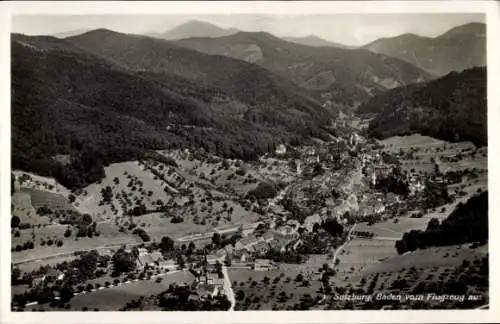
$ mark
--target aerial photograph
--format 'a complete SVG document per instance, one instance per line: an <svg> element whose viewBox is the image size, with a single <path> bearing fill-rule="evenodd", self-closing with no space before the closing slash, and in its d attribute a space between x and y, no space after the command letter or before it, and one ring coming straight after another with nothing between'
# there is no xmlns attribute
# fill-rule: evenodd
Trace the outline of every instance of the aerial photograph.
<svg viewBox="0 0 500 324"><path fill-rule="evenodd" d="M307 15L243 14L201 14L13 15L10 38L11 60L11 185L10 310L14 312L181 311L253 311L467 309L489 309L488 149L485 14L457 13L336 14Z"/></svg>

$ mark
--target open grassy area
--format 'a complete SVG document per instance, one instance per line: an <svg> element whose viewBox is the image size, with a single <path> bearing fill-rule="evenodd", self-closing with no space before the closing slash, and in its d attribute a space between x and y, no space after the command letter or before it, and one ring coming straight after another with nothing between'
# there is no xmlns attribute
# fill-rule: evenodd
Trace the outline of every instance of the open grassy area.
<svg viewBox="0 0 500 324"><path fill-rule="evenodd" d="M155 279L147 280L140 280L136 282L133 282L81 295L75 296L70 302L72 309L77 310L87 305L88 309L98 308L102 310L115 310L121 308L129 301L140 296L146 296L158 294L168 289L169 285L174 283L179 284L189 284L193 282L194 278L188 271L180 272L168 273L162 276L163 280L158 284Z"/></svg>
<svg viewBox="0 0 500 324"><path fill-rule="evenodd" d="M149 296L158 294L167 290L170 284L191 284L195 277L187 271L169 273L159 276L163 279L160 283L156 282L156 278L149 280L140 280L122 284L99 290L78 295L72 298L70 302L71 307L70 311L80 311L83 307L87 307L91 311L95 309L102 311L115 311L124 306L128 302L141 296ZM67 309L51 308L47 305L36 305L27 307L28 311L33 309L51 311L68 311Z"/></svg>
<svg viewBox="0 0 500 324"><path fill-rule="evenodd" d="M202 233L210 229L210 226L204 225L206 226L185 222L175 224L171 222L170 218L165 217L163 213L152 213L145 215L141 216L133 219L140 225L145 224L144 228L152 240L160 241L163 236L169 236L173 238L190 234L195 233Z"/></svg>
<svg viewBox="0 0 500 324"><path fill-rule="evenodd" d="M300 302L306 293L314 299L318 296L323 296L318 292L321 286L319 270L323 264L327 262L327 255L312 255L306 263L297 265L293 264L280 264L278 269L267 271L255 271L248 269L229 269L229 276L232 283L233 281L233 289L238 298L238 291L242 291L244 295L243 299L237 300L236 310L240 309L257 310L266 310L277 309L282 310L289 309ZM298 274L303 275L303 281L295 281ZM265 277L269 278L269 282L266 284Z"/></svg>
<svg viewBox="0 0 500 324"><path fill-rule="evenodd" d="M140 201L149 209L157 208L156 203L159 200L163 202L168 202L171 197L160 184L153 180L152 175L144 170L137 162L131 161L132 162L115 163L105 168L106 177L99 184L92 184L84 189L84 193L80 196L82 203L94 216L103 220L111 220L123 214L123 203L127 200L135 204L132 206L126 204L125 207L132 208ZM111 187L113 195L110 204L102 204L103 197L101 190L108 186ZM111 205L115 206L113 211Z"/></svg>
<svg viewBox="0 0 500 324"><path fill-rule="evenodd" d="M60 247L48 246L39 246L33 249L12 253L12 262L16 263L48 258L67 254L71 254L77 251L89 250L113 246L119 246L123 244L136 244L140 243L140 239L134 235L130 235L116 231L117 232L106 236L105 234L98 237L89 238L87 237L75 239L76 238L63 240L64 244Z"/></svg>
<svg viewBox="0 0 500 324"><path fill-rule="evenodd" d="M413 159L404 158L401 160L403 168L408 171L413 170L416 172L433 172L434 164L431 160L438 160L441 172L471 169L487 170L487 148L477 148L470 142L465 142L451 143L439 140L429 137L416 134L409 136L398 136L389 138L380 142L385 146L385 150L391 153L408 152L413 151ZM450 161L449 158L453 158L460 154L461 159L454 161ZM476 152L474 156L471 156L472 152Z"/></svg>
<svg viewBox="0 0 500 324"><path fill-rule="evenodd" d="M20 223L28 223L32 225L41 225L50 223L50 219L47 217L42 217L36 214L36 210L33 206L31 202L31 194L29 190L22 189L15 192L11 200L13 207L12 215L18 216L20 219Z"/></svg>
<svg viewBox="0 0 500 324"><path fill-rule="evenodd" d="M376 264L353 276L350 281L352 287L360 288L366 291L371 284L375 293L379 292L390 293L406 293L411 292L419 285L428 285L428 287L435 287L433 293L438 293L439 285L449 281L455 281L461 273L458 269L466 262L474 266L480 260L488 254L488 247L484 246L474 249L470 249L470 244L461 245L442 247L434 247L424 250L420 250L407 254L394 257L382 263ZM472 285L468 287L470 293L482 295L482 299L486 299L488 295L486 287ZM430 303L441 308L447 308L446 302L441 305L437 303Z"/></svg>

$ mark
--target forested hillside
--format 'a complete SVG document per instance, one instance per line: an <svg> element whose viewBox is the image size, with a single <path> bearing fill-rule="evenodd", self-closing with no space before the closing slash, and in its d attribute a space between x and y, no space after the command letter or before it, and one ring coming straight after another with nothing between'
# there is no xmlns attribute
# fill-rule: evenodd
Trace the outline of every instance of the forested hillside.
<svg viewBox="0 0 500 324"><path fill-rule="evenodd" d="M394 89L373 97L358 108L357 112L362 115L375 116L369 126L368 133L378 138L385 138L397 135L403 135L418 133L453 142L464 141L471 141L480 146L487 145L487 105L486 82L486 67L469 69L461 73L453 72L442 78L425 83L407 86Z"/></svg>
<svg viewBox="0 0 500 324"><path fill-rule="evenodd" d="M465 204L461 204L440 224L438 220L434 219L430 221L425 231L417 230L413 230L405 233L402 239L396 242L396 247L399 253L401 254L407 251L414 251L417 249L423 249L435 246L441 246L454 245L468 243L476 243L485 244L488 240L488 192L487 191L469 199Z"/></svg>
<svg viewBox="0 0 500 324"><path fill-rule="evenodd" d="M230 36L215 38L193 38L176 41L175 44L209 54L223 55L248 61L263 67L276 74L283 76L311 92L315 93L325 100L330 100L334 103L348 105L368 99L372 95L391 88L416 82L427 80L429 76L426 72L404 61L360 49L348 49L333 47L318 47L308 46L286 41L264 32L240 32Z"/></svg>
<svg viewBox="0 0 500 324"><path fill-rule="evenodd" d="M172 49L170 59L156 62L177 66L176 70L151 67L144 56L134 56L140 61L135 65L125 61L135 53L122 52L122 62L115 57L99 56L70 42L50 37L29 37L13 34L12 47L12 138L13 167L55 176L66 186L75 189L100 178L103 173L102 166L112 162L135 159L152 150L183 146L201 147L224 156L251 159L274 148L275 144L281 141L296 144L314 136L327 136L323 124L327 123L329 114L313 99L292 84L280 82L266 70L230 58L210 56L185 49ZM159 40L168 47L140 49L153 55L167 55L171 46ZM52 158L57 155L68 155L70 163L62 165ZM201 76L189 78L189 73L182 73L190 68ZM109 40L106 46L118 45ZM188 66L190 62L197 62L198 66Z"/></svg>

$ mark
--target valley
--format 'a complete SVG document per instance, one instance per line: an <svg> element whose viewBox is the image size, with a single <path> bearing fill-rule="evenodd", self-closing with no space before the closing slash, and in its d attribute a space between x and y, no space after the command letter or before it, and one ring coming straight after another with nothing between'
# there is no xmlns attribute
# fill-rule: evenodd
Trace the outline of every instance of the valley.
<svg viewBox="0 0 500 324"><path fill-rule="evenodd" d="M314 309L334 309L340 305L334 299L335 293L325 293L325 282L336 291L357 291L368 278L393 273L411 266L438 267L427 275L438 277L442 271L487 255L487 245L473 251L464 244L447 248L424 250L398 255L395 243L409 230L425 230L432 218L442 222L450 213L478 192L487 190L486 159L479 150L466 143L453 144L419 135L392 138L378 142L350 145L353 136L302 148L288 148L250 163L239 160L225 159L206 153L186 151L158 151L175 161L176 167L152 160L118 163L105 168L106 175L100 182L84 188L80 194L74 194L59 184L49 187L55 180L17 171L13 201L24 201L22 207L16 205L13 216L27 209L34 211L32 218L20 217L21 224L13 230L13 265L24 273L35 277L38 272L71 264L87 253L97 253L100 258L108 258L121 249L125 251L144 250L144 256L162 251L163 257L144 267L138 263L135 272L124 277L123 288L110 284L102 293L91 291L81 297L73 297L69 308L80 307L106 309L116 307L111 304L99 306L100 295L130 286L135 295L125 294L120 306L140 296L142 308L152 310L156 307L144 298L161 292L161 288L138 290L126 281L153 285L158 276L167 280L178 271L192 275L202 270L204 257L207 269L216 269L218 264L224 264L236 298L235 310L254 309L302 309L308 305ZM448 185L452 201L423 212L418 202L426 195L417 189L406 198L381 191L371 184L372 174L368 170L385 162L366 162L377 156L402 156L418 148L425 152L433 150L441 152L433 157L442 159L471 150L475 152L469 166L474 179L463 177L458 184ZM407 180L418 178L423 182L432 179L437 163L416 172L403 157L398 163ZM89 215L96 229L82 234L82 225L78 221L66 223L61 214L73 210L74 216ZM161 245L167 236L178 255L169 260ZM109 266L100 271L100 286L117 278L105 273L114 269ZM452 171L463 171L460 161L448 162L445 175ZM335 156L338 145L360 155ZM260 283L272 280L277 290L262 290ZM337 215L338 223L325 225L331 214ZM325 207L310 201L319 196L326 202ZM42 309L46 307L28 302L29 308ZM25 241L33 242L34 247L23 249ZM442 255L429 261L429 253ZM189 285L194 287L199 277L195 276ZM450 260L440 264L445 252ZM41 220L38 224L29 222L34 217ZM335 273L326 282L325 273ZM422 274L414 285L425 281ZM390 206L379 201L395 201ZM162 263L170 263L169 268L162 268ZM333 198L339 205L329 205ZM330 173L339 178L324 177ZM145 234L136 234L136 228Z"/></svg>

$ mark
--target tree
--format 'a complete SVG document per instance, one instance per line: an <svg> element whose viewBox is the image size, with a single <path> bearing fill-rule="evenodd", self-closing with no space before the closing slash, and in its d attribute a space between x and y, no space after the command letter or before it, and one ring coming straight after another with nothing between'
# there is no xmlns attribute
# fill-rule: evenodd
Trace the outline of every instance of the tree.
<svg viewBox="0 0 500 324"><path fill-rule="evenodd" d="M219 275L222 274L222 264L217 260L215 264L215 270Z"/></svg>
<svg viewBox="0 0 500 324"><path fill-rule="evenodd" d="M11 274L11 283L12 285L16 285L21 275L21 270L18 268L16 267L12 269Z"/></svg>
<svg viewBox="0 0 500 324"><path fill-rule="evenodd" d="M14 174L14 173L11 172L11 197L15 192L15 182L16 178Z"/></svg>
<svg viewBox="0 0 500 324"><path fill-rule="evenodd" d="M173 251L174 249L174 242L170 237L166 236L164 236L161 241L159 247L162 251L167 253Z"/></svg>
<svg viewBox="0 0 500 324"><path fill-rule="evenodd" d="M313 176L321 175L324 171L324 170L321 164L320 163L316 163L314 166L313 171Z"/></svg>
<svg viewBox="0 0 500 324"><path fill-rule="evenodd" d="M177 257L177 263L180 269L184 269L185 268L185 264L184 257L180 254L178 254Z"/></svg>
<svg viewBox="0 0 500 324"><path fill-rule="evenodd" d="M440 223L438 219L436 218L432 218L429 222L426 229L426 232L436 230L439 228Z"/></svg>
<svg viewBox="0 0 500 324"><path fill-rule="evenodd" d="M343 226L340 224L338 222L336 218L329 218L323 222L323 227L330 235L337 236L342 234L343 232Z"/></svg>
<svg viewBox="0 0 500 324"><path fill-rule="evenodd" d="M132 271L135 269L135 265L136 265L134 256L130 253L126 252L123 248L121 248L113 255L112 259L113 265L113 272L115 275L123 273L127 273Z"/></svg>
<svg viewBox="0 0 500 324"><path fill-rule="evenodd" d="M73 289L70 285L66 284L61 288L60 293L60 301L61 303L65 303L69 302L74 295L74 293Z"/></svg>
<svg viewBox="0 0 500 324"><path fill-rule="evenodd" d="M221 241L221 235L217 232L213 234L212 238L212 242L217 248L220 245Z"/></svg>
<svg viewBox="0 0 500 324"><path fill-rule="evenodd" d="M231 256L230 258L229 254L226 254L224 262L226 266L230 267L232 263Z"/></svg>
<svg viewBox="0 0 500 324"><path fill-rule="evenodd" d="M91 215L86 213L87 214L83 214L82 219L81 221L82 225L87 226L91 224L92 224L92 217Z"/></svg>
<svg viewBox="0 0 500 324"><path fill-rule="evenodd" d="M238 290L236 293L235 299L239 301L244 300L245 296L245 294L243 290Z"/></svg>
<svg viewBox="0 0 500 324"><path fill-rule="evenodd" d="M64 235L66 238L70 237L72 233L71 229L67 228L65 231Z"/></svg>
<svg viewBox="0 0 500 324"><path fill-rule="evenodd" d="M110 203L112 202L113 192L111 187L109 186L104 187L106 188L101 189L101 194L104 202L106 203Z"/></svg>
<svg viewBox="0 0 500 324"><path fill-rule="evenodd" d="M20 223L20 219L19 217L14 215L13 217L12 215L11 222L11 226L12 228L16 228L18 227Z"/></svg>
<svg viewBox="0 0 500 324"><path fill-rule="evenodd" d="M255 189L249 192L248 191L247 197L253 196L257 199L265 199L272 198L276 196L278 192L277 188L273 185L265 182L261 182Z"/></svg>

